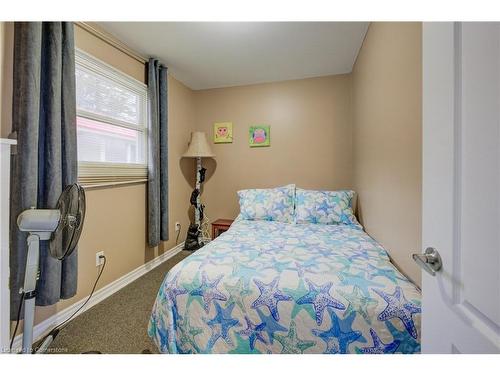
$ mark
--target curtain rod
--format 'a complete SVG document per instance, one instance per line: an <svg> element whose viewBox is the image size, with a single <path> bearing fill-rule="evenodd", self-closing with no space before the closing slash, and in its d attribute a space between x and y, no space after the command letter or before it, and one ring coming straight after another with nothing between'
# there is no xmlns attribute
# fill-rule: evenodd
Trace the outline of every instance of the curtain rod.
<svg viewBox="0 0 500 375"><path fill-rule="evenodd" d="M138 61L139 62L145 64L148 62L148 59L139 54L128 47L123 43L108 33L94 26L87 22L75 22L73 23L85 30L94 36L98 38Z"/></svg>

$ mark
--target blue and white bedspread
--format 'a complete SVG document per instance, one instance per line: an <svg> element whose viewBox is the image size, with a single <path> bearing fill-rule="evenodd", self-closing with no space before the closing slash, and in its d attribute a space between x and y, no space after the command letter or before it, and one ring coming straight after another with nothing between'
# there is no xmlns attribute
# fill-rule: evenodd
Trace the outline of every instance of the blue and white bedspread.
<svg viewBox="0 0 500 375"><path fill-rule="evenodd" d="M172 268L160 288L153 308L148 331L161 352L173 353L420 353L421 296L418 289L392 265L385 250L359 227L346 225L288 224L276 222L240 220L234 223L228 231Z"/></svg>

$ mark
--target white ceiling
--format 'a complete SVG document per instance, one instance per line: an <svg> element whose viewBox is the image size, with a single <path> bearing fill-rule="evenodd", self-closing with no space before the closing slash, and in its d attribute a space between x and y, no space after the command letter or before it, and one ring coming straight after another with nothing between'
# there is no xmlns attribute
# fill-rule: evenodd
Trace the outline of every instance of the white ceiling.
<svg viewBox="0 0 500 375"><path fill-rule="evenodd" d="M193 90L250 84L346 73L350 73L368 27L368 22L232 22L228 23L218 22L98 22L99 26L142 55L158 57L169 68L169 72Z"/></svg>

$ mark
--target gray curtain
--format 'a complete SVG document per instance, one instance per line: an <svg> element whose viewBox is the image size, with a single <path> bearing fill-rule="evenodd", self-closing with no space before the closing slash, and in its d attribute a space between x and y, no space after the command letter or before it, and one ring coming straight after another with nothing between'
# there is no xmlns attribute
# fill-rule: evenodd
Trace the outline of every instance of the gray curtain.
<svg viewBox="0 0 500 375"><path fill-rule="evenodd" d="M158 246L161 241L167 241L169 237L168 202L168 116L167 109L168 105L167 96L167 67L161 65L159 61L155 59L150 59L148 65L148 88L150 108L149 107L150 120L149 126L148 169L148 242L151 247Z"/></svg>
<svg viewBox="0 0 500 375"><path fill-rule="evenodd" d="M11 205L11 242L10 246L11 292L11 320L16 318L20 296L18 292L23 283L27 248L26 243L26 234L17 230L16 219L19 213L31 207L44 208L54 208L64 186L77 182L76 114L75 91L75 70L73 24L65 22L19 22L14 25L13 115L12 113L13 131L17 132L17 155L13 156L11 183L12 200ZM37 285L37 305L51 305L63 298L69 298L75 295L77 286L77 251L62 262L51 257L48 252L47 244L43 240L40 251L40 278Z"/></svg>

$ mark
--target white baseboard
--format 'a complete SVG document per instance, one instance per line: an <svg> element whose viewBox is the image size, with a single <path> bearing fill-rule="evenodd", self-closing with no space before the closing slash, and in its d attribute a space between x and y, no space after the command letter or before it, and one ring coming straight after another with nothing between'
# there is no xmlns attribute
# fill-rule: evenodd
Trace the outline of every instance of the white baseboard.
<svg viewBox="0 0 500 375"><path fill-rule="evenodd" d="M157 257L108 284L102 288L94 292L92 297L89 301L72 319L89 309L118 291L137 279L150 271L180 252L183 249L184 241L176 246ZM58 312L52 316L36 325L33 330L33 339L35 343L55 327L63 322L73 314L84 302L89 297L87 296L70 306ZM18 334L14 340L12 352L16 352L21 350L22 342L22 334Z"/></svg>

